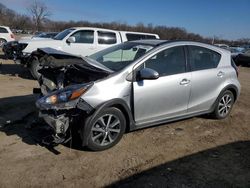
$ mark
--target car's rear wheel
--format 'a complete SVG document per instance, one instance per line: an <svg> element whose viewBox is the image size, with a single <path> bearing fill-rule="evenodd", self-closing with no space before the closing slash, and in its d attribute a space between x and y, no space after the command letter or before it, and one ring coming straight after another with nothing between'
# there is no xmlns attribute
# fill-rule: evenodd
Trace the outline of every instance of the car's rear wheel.
<svg viewBox="0 0 250 188"><path fill-rule="evenodd" d="M36 59L34 59L30 64L29 69L33 77L34 78L38 80L41 75L38 71L39 70L42 68L40 65L39 61Z"/></svg>
<svg viewBox="0 0 250 188"><path fill-rule="evenodd" d="M0 48L2 48L4 43L8 42L4 39L0 38Z"/></svg>
<svg viewBox="0 0 250 188"><path fill-rule="evenodd" d="M92 150L95 151L99 151L107 149L115 145L119 142L123 135L125 131L126 124L126 120L123 114L119 109L112 107L110 108L106 108L95 117L94 118L89 125L85 125L85 131L87 131L87 147Z"/></svg>
<svg viewBox="0 0 250 188"><path fill-rule="evenodd" d="M230 91L228 90L224 92L218 99L215 109L213 113L214 118L219 119L223 119L227 117L231 111L235 100L234 97L233 93Z"/></svg>

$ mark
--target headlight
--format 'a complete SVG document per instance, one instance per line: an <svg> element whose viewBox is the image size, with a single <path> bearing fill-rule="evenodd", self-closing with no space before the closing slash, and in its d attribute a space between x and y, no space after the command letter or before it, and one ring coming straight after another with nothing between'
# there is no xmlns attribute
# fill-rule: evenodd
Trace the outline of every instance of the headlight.
<svg viewBox="0 0 250 188"><path fill-rule="evenodd" d="M91 85L85 86L87 85L75 85L66 88L62 90L60 90L48 96L44 97L43 102L47 104L53 104L64 103L69 101L74 100L78 98L87 91L87 90L90 86Z"/></svg>

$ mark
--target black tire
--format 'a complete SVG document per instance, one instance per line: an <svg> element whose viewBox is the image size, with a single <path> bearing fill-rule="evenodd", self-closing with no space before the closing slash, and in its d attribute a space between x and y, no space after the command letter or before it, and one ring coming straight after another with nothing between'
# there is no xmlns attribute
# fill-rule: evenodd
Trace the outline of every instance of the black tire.
<svg viewBox="0 0 250 188"><path fill-rule="evenodd" d="M0 48L2 48L4 43L8 42L5 40L6 39L0 38Z"/></svg>
<svg viewBox="0 0 250 188"><path fill-rule="evenodd" d="M29 68L30 72L34 79L38 80L41 75L41 74L37 71L41 69L41 67L39 61L37 59L33 59L29 66Z"/></svg>
<svg viewBox="0 0 250 188"><path fill-rule="evenodd" d="M101 111L93 118L89 124L85 124L84 127L84 132L87 140L87 144L86 145L90 150L97 151L105 150L112 147L118 143L122 137L125 131L126 127L126 120L123 113L118 109L113 107L110 107L105 109ZM111 132L115 130L116 131L120 130L118 134L118 132ZM102 118L104 124L100 122ZM104 126L106 123L106 127ZM114 140L111 142L109 141ZM119 122L119 124L116 123Z"/></svg>
<svg viewBox="0 0 250 188"><path fill-rule="evenodd" d="M227 90L221 94L218 99L216 103L216 104L213 114L212 112L212 116L216 119L223 119L227 117L230 113L232 109L233 105L235 101L235 100L234 96L232 92L228 90Z"/></svg>

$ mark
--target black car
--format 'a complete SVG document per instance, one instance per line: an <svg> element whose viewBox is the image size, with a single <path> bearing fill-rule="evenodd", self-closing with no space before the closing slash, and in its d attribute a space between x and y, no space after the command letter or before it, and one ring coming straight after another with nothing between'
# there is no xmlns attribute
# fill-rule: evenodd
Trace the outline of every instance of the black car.
<svg viewBox="0 0 250 188"><path fill-rule="evenodd" d="M238 64L236 65L246 66L250 66L250 50L249 48L246 52L245 50L245 53L240 54L235 57L235 62Z"/></svg>

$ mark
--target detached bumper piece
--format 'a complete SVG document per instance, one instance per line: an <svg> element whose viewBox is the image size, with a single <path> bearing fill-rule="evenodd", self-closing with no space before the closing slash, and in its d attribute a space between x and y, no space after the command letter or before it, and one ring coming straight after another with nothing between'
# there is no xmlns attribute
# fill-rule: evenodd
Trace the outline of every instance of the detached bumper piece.
<svg viewBox="0 0 250 188"><path fill-rule="evenodd" d="M44 138L43 137L42 144L46 146L50 146L52 147L56 146L60 144L63 144L69 142L72 138L71 136L67 138L68 137L63 136L65 137L61 137L57 135L50 135L48 136Z"/></svg>

